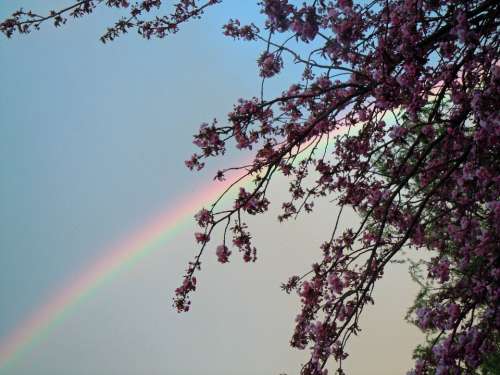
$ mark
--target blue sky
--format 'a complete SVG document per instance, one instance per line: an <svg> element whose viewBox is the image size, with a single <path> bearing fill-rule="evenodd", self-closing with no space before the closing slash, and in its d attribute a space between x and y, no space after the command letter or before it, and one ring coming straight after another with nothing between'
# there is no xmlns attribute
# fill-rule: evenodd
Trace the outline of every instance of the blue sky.
<svg viewBox="0 0 500 375"><path fill-rule="evenodd" d="M97 39L113 19L112 12L100 12L56 30L47 25L38 32L0 42L0 206L0 338L4 336L72 277L98 258L107 245L142 227L147 220L175 205L177 200L208 180L218 165L240 159L235 153L209 166L207 173L193 174L182 163L194 150L191 140L201 122L224 117L238 98L259 94L260 84L255 61L261 46L223 38L220 25L236 13L244 20L261 19L253 1L230 1L209 11L203 20L187 24L178 34L164 40L145 41L132 34L104 46ZM282 227L275 223L276 212L254 223L256 238L262 249L260 263L249 267L235 259L227 268L208 260L191 314L179 316L170 308L172 292L181 279L182 271L196 249L192 236L194 224L170 244L104 286L21 359L8 375L35 374L265 374L296 370L304 355L287 348L298 299L281 294L278 284L290 275L307 269L323 237L329 230L330 205L322 208L315 217ZM408 304L413 297L404 270L399 270L388 280L384 296L399 293ZM416 333L402 324L403 337L387 337L407 355L400 366L406 368ZM373 317L374 333L383 322L390 324L405 312L406 304L391 306ZM0 17L7 16L20 5L45 10L44 1L11 1L0 4ZM368 338L359 350L365 359L374 354ZM268 83L268 92L276 92L289 77ZM285 184L278 181L274 194L282 201ZM376 343L381 331L371 336Z"/></svg>
<svg viewBox="0 0 500 375"><path fill-rule="evenodd" d="M251 93L254 77L246 72L254 70L253 61L235 52L236 45L222 37L216 24L191 23L177 36L161 41L144 41L133 35L104 46L97 39L112 17L97 15L70 24L61 31L45 26L39 33L3 41L0 50L3 68L0 74L1 172L2 224L2 249L15 248L15 252L2 252L1 296L12 302L1 307L5 315L0 324L0 334L40 296L50 290L112 239L135 228L185 190L186 184L205 182L207 175L196 176L185 168L183 162L194 150L190 140L200 122L226 114L237 96ZM17 6L13 2L0 8L5 16ZM17 287L15 295L9 296L13 279ZM53 256L56 248L72 249ZM18 277L29 273L31 278Z"/></svg>

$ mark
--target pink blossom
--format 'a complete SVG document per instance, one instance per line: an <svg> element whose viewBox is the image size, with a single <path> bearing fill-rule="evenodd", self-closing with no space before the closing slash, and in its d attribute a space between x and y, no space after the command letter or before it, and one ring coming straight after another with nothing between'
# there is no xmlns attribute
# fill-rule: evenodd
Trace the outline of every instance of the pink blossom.
<svg viewBox="0 0 500 375"><path fill-rule="evenodd" d="M217 258L220 263L224 263L229 262L229 257L231 253L225 245L219 245L216 250L216 252Z"/></svg>

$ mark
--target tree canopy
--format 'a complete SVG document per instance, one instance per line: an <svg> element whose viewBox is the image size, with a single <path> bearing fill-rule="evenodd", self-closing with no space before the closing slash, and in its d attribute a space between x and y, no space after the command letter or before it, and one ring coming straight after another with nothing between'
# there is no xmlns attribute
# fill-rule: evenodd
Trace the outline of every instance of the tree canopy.
<svg viewBox="0 0 500 375"><path fill-rule="evenodd" d="M282 204L281 222L313 210L316 200L329 196L341 208L339 215L331 220L332 232L324 241L309 272L292 276L281 286L286 293L296 292L301 303L290 345L310 352L310 358L299 371L305 375L326 375L329 359L339 374L348 355L349 339L360 331L359 321L366 306L374 302L372 292L385 271L404 249L426 251L430 260L411 263L410 270L422 289L406 317L427 334L427 340L415 350L413 374L493 374L499 372L500 286L500 38L500 2L493 0L374 0L370 1L334 0L263 0L258 3L264 22L243 25L236 14L223 27L223 34L235 39L263 43L263 52L257 59L262 85L261 96L238 100L226 119L202 124L194 140L200 151L186 161L187 168L201 170L209 158L220 156L230 150L253 151L252 163L220 170L214 178L221 180L235 168L255 181L251 189L240 188L231 206L225 206L219 201L195 214L200 230L194 235L201 247L187 268L182 284L175 292L174 307L180 312L190 310L190 294L195 291L202 260L213 242L219 263L228 263L237 251L246 263L256 261L257 252L244 216L265 214L270 203L266 189L277 172L289 177L290 200ZM44 14L21 9L0 23L0 30L8 37L32 32L48 22L60 27L69 20L92 14L97 7L121 8L125 15L105 30L100 40L106 43L133 29L146 39L163 38L178 31L184 22L200 17L223 0L183 0L169 3L161 0L83 0ZM285 75L292 64L302 66L304 72L278 96L267 98L263 82L277 75ZM360 216L360 226L338 231L344 206L354 209ZM224 226L222 238L213 236L215 226Z"/></svg>

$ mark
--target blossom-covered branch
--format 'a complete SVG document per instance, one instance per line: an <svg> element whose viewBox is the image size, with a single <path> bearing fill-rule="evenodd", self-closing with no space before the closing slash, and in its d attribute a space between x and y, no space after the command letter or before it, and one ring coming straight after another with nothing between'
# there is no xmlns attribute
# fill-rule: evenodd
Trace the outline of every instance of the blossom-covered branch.
<svg viewBox="0 0 500 375"><path fill-rule="evenodd" d="M121 18L100 37L101 41L105 43L113 40L117 37L134 29L144 38L149 39L153 37L162 38L169 34L176 33L182 23L194 18L199 18L207 7L218 3L222 0L208 0L202 4L197 0L182 0L173 4L173 11L170 15L156 16L148 19L143 17L154 11L160 11L165 1L159 0L143 0L132 3L127 0L80 0L60 10L51 10L47 15L39 15L31 10L26 11L22 8L15 12L7 19L0 23L0 29L7 37L11 37L15 32L22 34L30 33L33 29L38 30L44 22L52 22L55 27L59 27L66 23L69 17L75 19L93 13L98 6L128 10L128 15Z"/></svg>

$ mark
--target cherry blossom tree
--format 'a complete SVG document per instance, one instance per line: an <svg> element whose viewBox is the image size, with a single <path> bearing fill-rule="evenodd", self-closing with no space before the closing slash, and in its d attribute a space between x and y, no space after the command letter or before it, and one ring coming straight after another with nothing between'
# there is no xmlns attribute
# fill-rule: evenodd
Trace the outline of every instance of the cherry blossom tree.
<svg viewBox="0 0 500 375"><path fill-rule="evenodd" d="M229 149L254 152L251 164L221 169L214 178L222 180L234 169L253 179L252 189L240 188L229 208L219 201L195 214L200 230L194 235L200 247L175 293L174 306L179 312L188 311L204 255L212 249L220 263L229 263L238 252L245 262L256 262L257 254L245 216L264 214L269 208L268 186L278 172L289 179L290 200L282 204L280 222L314 210L314 202L324 197L335 200L341 211L332 221L332 234L325 239L309 272L291 277L281 286L285 292L298 294L300 305L290 346L311 352L309 359L300 370L301 374L327 375L327 363L340 374L348 354L349 339L360 331L360 319L366 306L375 302L372 293L385 271L405 251L410 254L410 271L422 289L406 317L427 334L427 340L414 351L415 364L409 374L498 374L500 345L500 38L500 2L493 0L335 0L263 0L258 3L263 21L245 25L235 18L223 25L223 33L233 39L262 43L263 51L257 60L263 84L260 97L239 99L224 122L203 123L193 141L201 150L185 162L191 170L201 170L209 158L224 154ZM168 2L159 0L81 0L61 9L42 14L21 9L1 23L0 30L8 37L31 32L48 22L61 27L68 20L91 14L98 7L121 8L125 15L105 31L100 40L106 43L134 29L144 38L161 38L177 32L183 23L198 17L223 0L185 0ZM264 81L285 73L291 64L302 66L304 72L278 96L269 98L265 96ZM355 210L361 217L359 226L339 231L344 206ZM413 262L411 252L428 253L427 261ZM224 228L220 238L214 235L217 226ZM156 15L170 5L164 16Z"/></svg>

